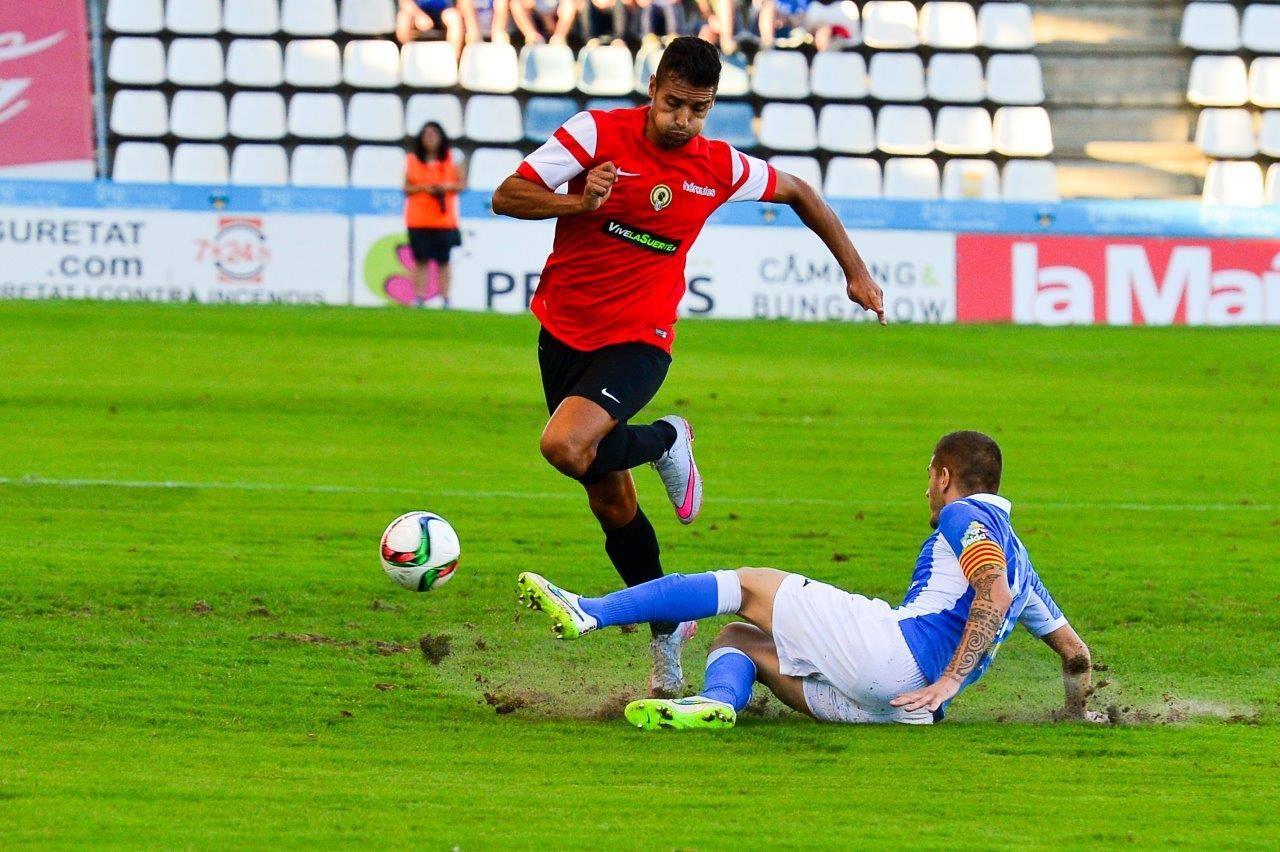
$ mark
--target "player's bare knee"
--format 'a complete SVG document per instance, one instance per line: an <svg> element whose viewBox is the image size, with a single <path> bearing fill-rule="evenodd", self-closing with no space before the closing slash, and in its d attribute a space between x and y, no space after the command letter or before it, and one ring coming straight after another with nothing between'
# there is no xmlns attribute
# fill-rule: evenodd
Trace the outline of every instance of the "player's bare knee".
<svg viewBox="0 0 1280 852"><path fill-rule="evenodd" d="M566 436L557 435L544 430L540 443L540 449L544 458L561 473L572 478L579 478L587 471L593 455L579 443Z"/></svg>
<svg viewBox="0 0 1280 852"><path fill-rule="evenodd" d="M750 657L752 647L763 641L768 641L768 636L759 628L744 622L733 622L721 629L712 642L709 650L713 651L723 648L734 648L742 651Z"/></svg>

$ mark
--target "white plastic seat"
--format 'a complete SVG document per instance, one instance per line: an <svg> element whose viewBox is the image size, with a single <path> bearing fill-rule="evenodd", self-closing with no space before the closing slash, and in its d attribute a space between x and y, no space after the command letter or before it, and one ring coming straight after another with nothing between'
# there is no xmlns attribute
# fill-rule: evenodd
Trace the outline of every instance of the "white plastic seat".
<svg viewBox="0 0 1280 852"><path fill-rule="evenodd" d="M873 152L876 146L874 120L870 109L862 105L828 104L823 106L819 115L817 131L817 146L829 152L863 154Z"/></svg>
<svg viewBox="0 0 1280 852"><path fill-rule="evenodd" d="M1028 50L1035 46L1036 42L1032 27L1032 15L1028 4L1017 2L987 2L982 5L978 14L979 40L982 46L990 49L1007 51Z"/></svg>
<svg viewBox="0 0 1280 852"><path fill-rule="evenodd" d="M1031 157L1046 156L1053 151L1053 143L1049 115L1043 107L1029 107L1012 106L999 108L996 112L993 126L995 151L1013 157Z"/></svg>
<svg viewBox="0 0 1280 852"><path fill-rule="evenodd" d="M748 70L745 66L726 59L722 65L720 81L717 91L717 98L723 98L744 97L751 92L751 78ZM645 91L647 94L647 83Z"/></svg>
<svg viewBox="0 0 1280 852"><path fill-rule="evenodd" d="M405 171L405 150L398 146L372 145L359 145L353 152L351 161L350 186L364 188L402 188Z"/></svg>
<svg viewBox="0 0 1280 852"><path fill-rule="evenodd" d="M1217 158L1242 158L1253 157L1258 153L1257 138L1254 131L1252 115L1246 109L1227 109L1209 108L1201 111L1197 121L1195 143L1207 156Z"/></svg>
<svg viewBox="0 0 1280 852"><path fill-rule="evenodd" d="M222 28L220 0L167 0L165 16L165 28L171 32L186 35L212 35L218 33Z"/></svg>
<svg viewBox="0 0 1280 852"><path fill-rule="evenodd" d="M814 157L790 155L777 155L769 158L769 164L776 169L792 175L802 180L815 189L820 190L823 184L822 173L819 162Z"/></svg>
<svg viewBox="0 0 1280 852"><path fill-rule="evenodd" d="M1249 73L1249 100L1256 105L1265 108L1280 107L1280 57L1260 57L1253 60Z"/></svg>
<svg viewBox="0 0 1280 852"><path fill-rule="evenodd" d="M296 36L329 36L335 34L338 28L338 19L335 0L282 0L280 19L281 31Z"/></svg>
<svg viewBox="0 0 1280 852"><path fill-rule="evenodd" d="M635 86L634 90L636 94L647 95L649 82L655 72L663 54L663 49L642 49L636 55L634 75Z"/></svg>
<svg viewBox="0 0 1280 852"><path fill-rule="evenodd" d="M339 22L341 30L354 35L383 35L391 33L395 29L396 7L394 0L341 0Z"/></svg>
<svg viewBox="0 0 1280 852"><path fill-rule="evenodd" d="M116 149L112 167L112 180L118 182L141 183L170 183L170 162L168 149L163 143L149 142L123 142Z"/></svg>
<svg viewBox="0 0 1280 852"><path fill-rule="evenodd" d="M266 36L275 34L280 29L279 4L278 0L224 0L222 27L227 33L243 36Z"/></svg>
<svg viewBox="0 0 1280 852"><path fill-rule="evenodd" d="M934 150L933 128L929 110L922 106L889 105L881 108L876 118L876 144L880 150L890 154L916 156L928 154Z"/></svg>
<svg viewBox="0 0 1280 852"><path fill-rule="evenodd" d="M265 144L243 144L236 147L232 153L230 167L230 183L234 185L284 185L288 183L289 173L288 158L285 150L281 145Z"/></svg>
<svg viewBox="0 0 1280 852"><path fill-rule="evenodd" d="M1005 164L1001 189L1002 197L1005 201L1020 202L1057 202L1059 197L1055 164L1048 160L1010 160Z"/></svg>
<svg viewBox="0 0 1280 852"><path fill-rule="evenodd" d="M1260 166L1254 162L1231 161L1217 161L1209 163L1204 184L1202 200L1206 204L1214 204L1252 207L1263 205L1265 196L1264 191L1263 174Z"/></svg>
<svg viewBox="0 0 1280 852"><path fill-rule="evenodd" d="M344 105L341 97L333 93L321 93L301 92L293 95L290 101L288 115L288 131L290 135L306 139L337 139L345 134L345 120Z"/></svg>
<svg viewBox="0 0 1280 852"><path fill-rule="evenodd" d="M223 94L209 91L181 90L174 95L170 108L169 130L179 138L201 140L219 140L227 135L227 107Z"/></svg>
<svg viewBox="0 0 1280 852"><path fill-rule="evenodd" d="M277 140L285 137L287 130L286 108L283 96L275 92L240 91L233 95L230 103L228 119L228 131L231 136L242 139L263 140Z"/></svg>
<svg viewBox="0 0 1280 852"><path fill-rule="evenodd" d="M283 53L278 42L267 39L235 39L228 45L226 59L226 77L228 82L238 86L257 88L275 88L283 83Z"/></svg>
<svg viewBox="0 0 1280 852"><path fill-rule="evenodd" d="M915 6L907 0L872 0L864 5L862 12L862 31L864 44L875 49L910 49L919 46L918 18Z"/></svg>
<svg viewBox="0 0 1280 852"><path fill-rule="evenodd" d="M570 92L575 88L576 82L575 58L571 49L566 45L535 44L524 46L519 55L521 88L529 92L549 94Z"/></svg>
<svg viewBox="0 0 1280 852"><path fill-rule="evenodd" d="M229 179L228 156L224 146L214 144L184 143L178 145L173 154L171 181L176 184L205 184L226 185Z"/></svg>
<svg viewBox="0 0 1280 852"><path fill-rule="evenodd" d="M634 69L630 52L623 47L612 45L602 47L588 45L579 53L580 77L578 81L578 89L588 95L598 97L618 97L630 94L633 87Z"/></svg>
<svg viewBox="0 0 1280 852"><path fill-rule="evenodd" d="M116 33L147 34L157 33L164 28L164 13L162 0L110 0L105 17L106 28Z"/></svg>
<svg viewBox="0 0 1280 852"><path fill-rule="evenodd" d="M836 157L828 161L823 188L823 196L835 199L866 198L879 198L882 193L882 178L880 165L876 160L868 158Z"/></svg>
<svg viewBox="0 0 1280 852"><path fill-rule="evenodd" d="M1221 107L1242 106L1248 99L1248 73L1243 59L1237 56L1202 55L1196 57L1191 64L1187 93L1188 100L1195 105Z"/></svg>
<svg viewBox="0 0 1280 852"><path fill-rule="evenodd" d="M469 98L464 111L464 136L474 141L486 143L515 143L523 139L523 124L519 102L513 96L489 95L477 95Z"/></svg>
<svg viewBox="0 0 1280 852"><path fill-rule="evenodd" d="M1032 106L1043 103L1045 96L1040 58L1032 54L995 54L989 58L986 69L987 99L999 104Z"/></svg>
<svg viewBox="0 0 1280 852"><path fill-rule="evenodd" d="M347 111L347 134L356 140L378 142L401 141L405 135L404 106L399 96L387 93L358 92L349 99Z"/></svg>
<svg viewBox="0 0 1280 852"><path fill-rule="evenodd" d="M951 0L944 0L940 2L926 2L919 12L919 30L921 42L931 47L950 50L962 50L974 48L978 42L977 21L973 5L967 2L955 2Z"/></svg>
<svg viewBox="0 0 1280 852"><path fill-rule="evenodd" d="M424 124L429 121L435 121L443 127L446 135L453 139L461 138L464 132L463 111L461 103L454 94L415 94L407 101L405 122L408 135L412 136L419 133Z"/></svg>
<svg viewBox="0 0 1280 852"><path fill-rule="evenodd" d="M519 84L518 58L514 49L508 44L477 42L465 47L462 53L459 71L459 79L463 88L476 92L506 94L516 91Z"/></svg>
<svg viewBox="0 0 1280 852"><path fill-rule="evenodd" d="M1180 32L1180 44L1198 51L1236 51L1241 46L1239 17L1235 8L1228 3L1220 2L1192 2L1187 4L1183 14Z"/></svg>
<svg viewBox="0 0 1280 852"><path fill-rule="evenodd" d="M1280 204L1280 163L1274 163L1269 166L1266 174L1265 183L1265 202L1270 205L1276 205Z"/></svg>
<svg viewBox="0 0 1280 852"><path fill-rule="evenodd" d="M400 53L394 42L387 40L358 40L350 42L345 46L343 56L343 80L354 88L369 89L386 89L396 87L400 81Z"/></svg>
<svg viewBox="0 0 1280 852"><path fill-rule="evenodd" d="M940 109L937 115L934 134L937 150L950 155L986 155L992 150L993 140L993 130L990 114L982 107L947 106Z"/></svg>
<svg viewBox="0 0 1280 852"><path fill-rule="evenodd" d="M168 108L164 95L158 91L122 90L116 93L112 102L110 118L110 129L115 134L128 137L160 137L168 132Z"/></svg>
<svg viewBox="0 0 1280 852"><path fill-rule="evenodd" d="M418 41L404 45L401 50L401 75L405 85L415 88L451 88L458 83L458 62L457 57L451 45L444 41Z"/></svg>
<svg viewBox="0 0 1280 852"><path fill-rule="evenodd" d="M1280 110L1269 110L1262 114L1258 139L1260 152L1269 158L1280 158Z"/></svg>
<svg viewBox="0 0 1280 852"><path fill-rule="evenodd" d="M112 44L108 60L107 77L114 82L125 85L156 85L162 83L165 77L165 54L162 42L158 38L140 37L118 37Z"/></svg>
<svg viewBox="0 0 1280 852"><path fill-rule="evenodd" d="M809 105L774 102L765 103L760 117L759 134L760 144L767 148L783 151L811 151L817 146L817 125L813 110Z"/></svg>
<svg viewBox="0 0 1280 852"><path fill-rule="evenodd" d="M869 89L871 97L881 101L896 102L913 102L923 100L926 94L924 68L921 58L914 53L900 52L881 52L873 54L869 64Z"/></svg>
<svg viewBox="0 0 1280 852"><path fill-rule="evenodd" d="M472 154L467 169L468 188L477 191L493 191L508 177L514 173L521 163L522 155L518 150L506 148L477 148Z"/></svg>
<svg viewBox="0 0 1280 852"><path fill-rule="evenodd" d="M809 70L807 62L803 54L797 51L783 50L762 50L756 56L751 75L751 84L753 92L763 98L770 99L801 99L809 96Z"/></svg>
<svg viewBox="0 0 1280 852"><path fill-rule="evenodd" d="M927 94L929 98L946 103L977 103L983 100L985 93L982 63L975 54L938 53L930 58L927 73Z"/></svg>
<svg viewBox="0 0 1280 852"><path fill-rule="evenodd" d="M1254 3L1245 8L1241 21L1241 42L1244 48L1257 53L1270 54L1280 54L1280 6L1273 3Z"/></svg>
<svg viewBox="0 0 1280 852"><path fill-rule="evenodd" d="M176 38L168 45L167 76L169 81L180 86L216 86L224 81L224 60L221 46L217 40L210 38Z"/></svg>
<svg viewBox="0 0 1280 852"><path fill-rule="evenodd" d="M869 94L866 62L860 54L851 52L821 51L815 55L810 67L810 89L813 94L823 99L863 99Z"/></svg>
<svg viewBox="0 0 1280 852"><path fill-rule="evenodd" d="M295 186L344 187L349 183L346 155L342 148L336 145L300 145L293 150L290 163L290 183Z"/></svg>
<svg viewBox="0 0 1280 852"><path fill-rule="evenodd" d="M925 158L907 157L909 158L891 158L885 162L883 194L886 198L923 200L933 200L938 198L940 193L938 166L932 160Z"/></svg>
<svg viewBox="0 0 1280 852"><path fill-rule="evenodd" d="M1000 199L999 174L995 163L988 160L966 159L952 159L945 164L942 175L942 198L949 200L972 200L995 201Z"/></svg>
<svg viewBox="0 0 1280 852"><path fill-rule="evenodd" d="M297 39L289 42L285 50L284 71L285 82L294 86L310 88L331 88L341 83L341 57L336 43L327 39Z"/></svg>

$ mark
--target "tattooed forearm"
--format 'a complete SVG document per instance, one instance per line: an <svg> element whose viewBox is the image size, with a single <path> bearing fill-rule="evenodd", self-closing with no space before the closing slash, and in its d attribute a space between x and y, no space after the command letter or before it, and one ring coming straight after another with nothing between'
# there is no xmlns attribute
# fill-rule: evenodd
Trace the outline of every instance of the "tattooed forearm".
<svg viewBox="0 0 1280 852"><path fill-rule="evenodd" d="M974 594L965 628L959 645L943 675L961 684L977 667L984 657L1001 626L1008 608L1008 593L1003 574L1003 566L991 564L979 567L970 579Z"/></svg>

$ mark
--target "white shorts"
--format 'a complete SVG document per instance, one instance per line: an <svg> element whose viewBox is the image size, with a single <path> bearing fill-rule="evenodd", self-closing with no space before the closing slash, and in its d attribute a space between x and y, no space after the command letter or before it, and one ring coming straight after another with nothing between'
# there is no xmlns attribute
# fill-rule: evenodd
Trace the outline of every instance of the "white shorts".
<svg viewBox="0 0 1280 852"><path fill-rule="evenodd" d="M779 656L781 674L804 678L804 694L811 712L820 720L855 723L878 722L929 724L934 720L928 709L909 712L890 706L889 701L905 692L925 687L928 683L905 642L889 604L793 574L784 579L775 598L773 613L773 636Z"/></svg>

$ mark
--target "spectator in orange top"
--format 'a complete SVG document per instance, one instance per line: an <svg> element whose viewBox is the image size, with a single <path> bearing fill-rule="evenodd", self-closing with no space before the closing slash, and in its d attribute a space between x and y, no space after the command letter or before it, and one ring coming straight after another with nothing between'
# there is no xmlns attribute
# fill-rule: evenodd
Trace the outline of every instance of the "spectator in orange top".
<svg viewBox="0 0 1280 852"><path fill-rule="evenodd" d="M414 141L412 151L407 154L404 190L406 196L405 215L410 245L415 263L413 271L414 301L420 307L439 296L442 307L449 307L451 278L450 255L453 248L461 244L458 222L458 194L466 185L465 172L454 162L450 141L439 123L432 121L425 124ZM433 262L436 269L435 286L431 286L430 272Z"/></svg>

